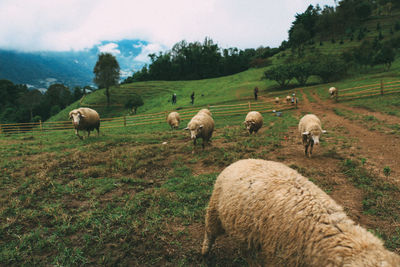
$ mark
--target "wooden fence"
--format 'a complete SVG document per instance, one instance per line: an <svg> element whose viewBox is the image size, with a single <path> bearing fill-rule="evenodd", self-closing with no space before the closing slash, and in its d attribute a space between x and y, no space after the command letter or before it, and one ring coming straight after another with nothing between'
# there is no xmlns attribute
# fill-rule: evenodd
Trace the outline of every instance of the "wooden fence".
<svg viewBox="0 0 400 267"><path fill-rule="evenodd" d="M350 100L367 97L382 95L386 95L396 93L400 93L400 81L396 81L386 82L380 81L382 82L378 83L349 88L343 89L337 89L338 91L335 97L336 101L343 101Z"/></svg>
<svg viewBox="0 0 400 267"><path fill-rule="evenodd" d="M200 106L195 108L190 108L160 112L158 113L133 115L109 118L101 118L101 129L105 129L122 127L157 124L166 123L166 118L170 111L175 111L179 112L182 121L191 119L201 108ZM223 105L211 105L207 107L212 113L214 118L238 115L243 115L243 119L248 111L258 111L261 113L266 113L274 111L272 110L281 111L295 108L294 105L283 103L275 103L272 98L271 100L251 102L249 101L241 104ZM43 133L48 133L58 131L72 130L73 126L71 121L44 122L40 122L34 123L20 123L0 124L0 136L4 136L4 134Z"/></svg>

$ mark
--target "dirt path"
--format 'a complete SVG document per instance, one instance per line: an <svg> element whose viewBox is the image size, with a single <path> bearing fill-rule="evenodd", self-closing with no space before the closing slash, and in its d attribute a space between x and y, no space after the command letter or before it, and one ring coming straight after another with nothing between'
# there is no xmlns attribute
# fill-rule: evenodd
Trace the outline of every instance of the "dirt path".
<svg viewBox="0 0 400 267"><path fill-rule="evenodd" d="M391 116L375 112L367 112L361 109L351 108L342 104L338 104L330 101L323 101L316 95L312 95L317 102L310 103L304 93L304 105L300 106L300 111L305 112L312 112L321 118L324 128L330 132L331 139L343 135L352 140L350 151L350 156L367 159L368 165L375 174L384 179L383 170L384 166L389 166L391 170L391 174L388 179L395 184L400 185L400 154L399 137L394 135L389 135L375 131L371 131L364 126L359 124L355 121L351 121L343 117L336 115L333 108L344 108L362 114L369 114L383 120L400 121L398 118Z"/></svg>

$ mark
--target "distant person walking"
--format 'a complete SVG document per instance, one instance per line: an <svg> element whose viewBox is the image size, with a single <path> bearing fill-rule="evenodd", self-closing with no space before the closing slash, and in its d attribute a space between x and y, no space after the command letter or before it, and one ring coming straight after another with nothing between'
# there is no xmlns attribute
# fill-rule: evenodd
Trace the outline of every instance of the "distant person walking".
<svg viewBox="0 0 400 267"><path fill-rule="evenodd" d="M172 96L172 104L176 104L177 98L177 96L175 92Z"/></svg>
<svg viewBox="0 0 400 267"><path fill-rule="evenodd" d="M196 93L192 92L191 97L191 103L193 106L194 102L194 98L195 94Z"/></svg>
<svg viewBox="0 0 400 267"><path fill-rule="evenodd" d="M255 87L254 90L254 97L256 101L258 96L258 90L259 92L258 87Z"/></svg>

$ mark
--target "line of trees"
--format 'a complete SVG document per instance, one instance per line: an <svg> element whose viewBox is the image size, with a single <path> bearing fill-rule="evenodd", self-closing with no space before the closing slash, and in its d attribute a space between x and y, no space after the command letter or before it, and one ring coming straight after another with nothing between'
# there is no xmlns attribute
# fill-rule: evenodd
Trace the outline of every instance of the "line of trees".
<svg viewBox="0 0 400 267"><path fill-rule="evenodd" d="M203 43L198 42L188 43L184 40L175 44L170 51L163 53L149 55L151 62L148 66L144 66L142 69L126 79L123 83L128 83L136 81L159 80L192 80L217 77L233 74L246 70L251 66L258 67L265 66L268 62L267 58L279 52L279 48L262 47L255 49L249 49L241 50L237 48L230 48L222 49L209 38L205 38Z"/></svg>
<svg viewBox="0 0 400 267"><path fill-rule="evenodd" d="M0 80L0 123L31 122L43 121L56 114L70 104L75 101L81 98L85 92L93 89L89 86L85 87L75 87L72 91L67 87L62 84L56 84L50 85L46 92L42 94L38 89L30 90L29 91L26 85L15 84L8 80Z"/></svg>

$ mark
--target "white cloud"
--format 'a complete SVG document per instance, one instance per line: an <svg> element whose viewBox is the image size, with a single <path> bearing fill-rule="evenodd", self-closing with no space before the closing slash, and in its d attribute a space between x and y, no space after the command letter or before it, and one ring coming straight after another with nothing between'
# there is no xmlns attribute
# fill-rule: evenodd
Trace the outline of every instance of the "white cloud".
<svg viewBox="0 0 400 267"><path fill-rule="evenodd" d="M90 47L103 40L138 39L153 43L157 43L169 47L184 39L188 41L202 41L207 35L223 47L232 46L242 48L264 46L278 46L282 40L287 39L287 32L296 13L304 12L308 5L318 3L322 6L326 4L333 5L333 0L310 1L304 0L201 0L146 0L43 0L0 0L0 48L24 50L78 50Z"/></svg>
<svg viewBox="0 0 400 267"><path fill-rule="evenodd" d="M134 61L145 63L150 63L150 59L148 56L149 54L156 53L156 54L159 52L166 51L167 49L167 48L159 44L150 44L146 45L142 45L142 49L140 54L134 58Z"/></svg>
<svg viewBox="0 0 400 267"><path fill-rule="evenodd" d="M102 46L99 46L98 48L101 53L110 53L114 55L117 55L121 53L119 49L118 51L118 44L114 43L109 43Z"/></svg>

